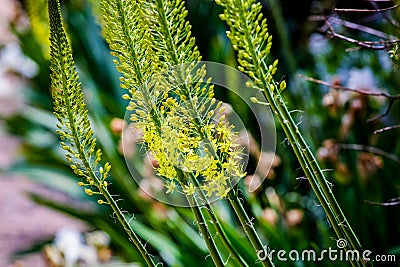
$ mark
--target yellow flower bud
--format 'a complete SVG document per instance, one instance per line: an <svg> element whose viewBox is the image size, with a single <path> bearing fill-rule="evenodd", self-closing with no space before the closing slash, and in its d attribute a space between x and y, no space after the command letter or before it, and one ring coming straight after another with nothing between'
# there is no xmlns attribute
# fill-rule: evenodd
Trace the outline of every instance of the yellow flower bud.
<svg viewBox="0 0 400 267"><path fill-rule="evenodd" d="M84 192L88 195L93 195L93 191L91 189L85 188Z"/></svg>

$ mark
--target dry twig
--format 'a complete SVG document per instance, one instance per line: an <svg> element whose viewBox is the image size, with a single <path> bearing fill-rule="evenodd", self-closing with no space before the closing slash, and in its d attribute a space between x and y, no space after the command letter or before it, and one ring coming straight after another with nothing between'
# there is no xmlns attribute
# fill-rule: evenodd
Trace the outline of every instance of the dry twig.
<svg viewBox="0 0 400 267"><path fill-rule="evenodd" d="M337 8L333 9L337 12L363 12L365 13L370 12L368 13L377 12L384 12L390 10L397 9L395 8L399 7L399 4L397 4L395 5L387 8L377 9L353 9Z"/></svg>
<svg viewBox="0 0 400 267"><path fill-rule="evenodd" d="M367 146L359 144L346 144L338 143L336 145L338 149L344 149L360 151L368 152L373 154L388 158L398 163L400 163L400 158L397 156L375 147Z"/></svg>
<svg viewBox="0 0 400 267"><path fill-rule="evenodd" d="M392 95L386 92L382 91L373 91L362 89L351 88L335 84L332 84L325 81L316 79L311 77L300 74L299 73L299 77L312 82L316 83L339 90L348 91L358 93L364 95L374 96L379 97L384 97L388 99L392 99L395 100L400 99L400 94L394 95Z"/></svg>
<svg viewBox="0 0 400 267"><path fill-rule="evenodd" d="M384 203L379 202L369 201L370 200L365 200L365 203L376 205L385 206L391 206L400 205L400 197L398 198L391 199L387 202L382 202Z"/></svg>
<svg viewBox="0 0 400 267"><path fill-rule="evenodd" d="M382 91L373 91L362 89L351 88L335 84L329 83L325 81L316 79L311 77L300 74L299 73L299 77L309 81L323 85L334 89L339 90L354 92L363 95L388 98L387 99L389 100L388 106L385 112L372 118L367 121L369 122L373 122L378 120L379 119L388 115L392 106L394 102L400 99L400 94L394 95L392 95L386 92Z"/></svg>
<svg viewBox="0 0 400 267"><path fill-rule="evenodd" d="M340 39L345 41L359 46L362 47L375 50L382 50L390 48L394 46L399 40L391 40L369 41L363 41L359 40L340 34L335 31L329 20L325 18L325 22L329 29L325 32L331 37ZM363 31L363 26L359 25L359 30Z"/></svg>
<svg viewBox="0 0 400 267"><path fill-rule="evenodd" d="M397 41L396 37L391 35L389 35L381 31L356 23L351 22L335 17L332 16L328 18L324 16L320 15L315 15L313 16L309 16L308 19L310 21L324 21L329 20L329 22L337 24L353 30L357 30L383 39ZM327 25L325 23L325 28L321 28L320 31L322 32L326 32Z"/></svg>
<svg viewBox="0 0 400 267"><path fill-rule="evenodd" d="M374 131L374 134L378 134L383 132L395 129L400 128L400 125L394 125L392 126L388 126Z"/></svg>

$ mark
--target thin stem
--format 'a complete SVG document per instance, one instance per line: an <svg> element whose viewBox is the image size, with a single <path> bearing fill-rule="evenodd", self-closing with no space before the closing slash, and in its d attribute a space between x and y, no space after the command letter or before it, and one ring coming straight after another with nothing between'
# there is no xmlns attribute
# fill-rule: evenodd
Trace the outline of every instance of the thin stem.
<svg viewBox="0 0 400 267"><path fill-rule="evenodd" d="M307 145L297 129L298 134L294 134L291 127L296 127L292 119L290 118L286 122L285 128L283 127L293 149L312 188L315 193L318 200L327 214L328 221L329 221L339 239L348 238L353 248L359 251L357 244L359 245L357 238L347 234L342 230L349 226L346 219L340 209L336 208L337 204L330 187L325 186L327 183L318 165L318 171L312 164L312 162L316 162ZM290 115L286 108L282 111L288 115ZM352 265L356 266L354 262L351 260ZM338 226L341 224L343 225L342 229ZM343 218L342 222L338 219Z"/></svg>
<svg viewBox="0 0 400 267"><path fill-rule="evenodd" d="M297 126L294 122L281 96L277 95L273 98L270 91L264 87L264 95L270 103L271 108L275 114L277 114L278 119L302 167L311 186L327 215L329 221L338 237L339 238L347 238L350 242L350 244L354 250L362 251L361 246L356 236L350 226L345 216L339 206L330 187L327 182L319 165L307 144L301 134ZM351 261L351 265L355 266L360 263Z"/></svg>
<svg viewBox="0 0 400 267"><path fill-rule="evenodd" d="M304 162L304 155L306 158L305 164L307 164L305 168L309 171L307 176L316 194L327 213L330 222L339 238L343 238L342 232L343 230L345 236L350 242L351 248L358 251L362 251L362 247L336 200L330 187L327 182L321 169L313 154L303 138L299 131L292 131L297 127L294 123L287 109L283 106L282 112L289 118L289 130L295 137L301 150L300 152ZM351 261L352 265L355 266L355 262ZM310 173L309 167L311 167L311 171Z"/></svg>
<svg viewBox="0 0 400 267"><path fill-rule="evenodd" d="M73 142L78 151L80 158L86 170L88 171L91 178L95 183L95 185L103 196L104 196L126 232L130 238L145 260L148 266L155 266L154 262L136 234L134 232L122 212L119 208L115 201L108 191L104 185L96 175L90 164L86 154L80 142L78 135L78 131L76 125L76 121L74 118L74 110L71 102L67 93L68 92L64 92L65 103L68 115L68 121L71 126L71 130L73 138ZM62 76L63 90L67 90L68 86L66 72L62 71ZM63 70L68 69L66 68L69 66L65 66L63 60L59 60Z"/></svg>
<svg viewBox="0 0 400 267"><path fill-rule="evenodd" d="M356 30L387 40L392 40L396 39L396 37L391 35L389 35L383 32L363 25L356 23L351 22L335 17L332 16L328 17L321 15L314 15L308 17L309 21L327 21L338 24L350 29ZM326 25L322 28L326 29L327 25Z"/></svg>
<svg viewBox="0 0 400 267"><path fill-rule="evenodd" d="M382 13L382 14L385 19L393 26L397 28L399 28L399 25L395 19L394 19L385 12ZM371 1L371 4L376 10L379 9L379 5L376 2L376 0L375 1Z"/></svg>
<svg viewBox="0 0 400 267"><path fill-rule="evenodd" d="M264 251L266 247L262 242L255 228L253 222L249 218L242 204L238 198L231 190L228 194L228 198L229 202L236 214L245 232L257 254L260 251ZM267 257L266 260L261 261L262 265L268 267L273 267L274 265L270 257Z"/></svg>
<svg viewBox="0 0 400 267"><path fill-rule="evenodd" d="M145 260L148 266L153 267L157 266L156 265L150 255L147 251L145 247L139 238L135 233L126 218L123 214L121 210L116 203L114 199L110 194L107 189L103 188L99 188L99 189L101 193L105 198L110 206L117 217L117 218L123 227L126 233L128 234L129 238L134 244L139 251L142 256Z"/></svg>
<svg viewBox="0 0 400 267"><path fill-rule="evenodd" d="M350 243L350 249L357 249L359 252L361 247L356 236L352 230L337 202L316 160L294 121L283 99L280 94L278 86L275 82L271 82L267 81L272 78L268 67L257 49L260 42L252 33L249 23L254 22L248 18L252 16L256 17L259 14L252 14L244 5L243 0L239 0L235 3L237 11L237 17L229 19L235 20L235 25L239 25L240 31L243 36L239 35L231 37L236 43L235 38L243 38L247 48L235 48L240 51L245 50L247 57L251 61L251 65L242 64L242 67L247 69L261 87L264 95L270 105L272 111L277 117L286 135L305 174L309 181L311 186L327 215L328 219L334 230L338 238L347 238ZM365 262L358 262L350 261L353 266L365 265ZM235 210L241 211L237 206ZM234 200L230 202L234 205ZM234 8L228 6L225 8ZM252 241L256 243L257 239Z"/></svg>
<svg viewBox="0 0 400 267"><path fill-rule="evenodd" d="M224 245L228 250L239 265L243 267L247 267L248 265L241 256L237 252L232 245L226 235L221 224L208 200L208 198L203 194L205 193L201 190L197 190L200 194L202 201L203 199L202 203L207 211L213 224L214 224L217 232L221 238L222 241ZM192 174L191 177L191 181L200 189L200 185L197 179Z"/></svg>
<svg viewBox="0 0 400 267"><path fill-rule="evenodd" d="M220 254L211 235L210 235L208 226L207 225L204 217L200 210L196 199L195 196L188 196L188 199L191 206L192 211L196 218L197 224L201 232L201 234L207 246L214 263L217 267L223 267L224 265Z"/></svg>
<svg viewBox="0 0 400 267"><path fill-rule="evenodd" d="M195 216L197 225L198 225L199 229L209 251L211 257L213 261L216 266L224 266L224 264L221 256L209 230L209 228L203 215L199 207L200 207L198 202L194 194L190 196L189 195L185 195L188 201L192 211ZM177 175L177 180L180 181L181 186L184 186L186 182L186 174L181 170L175 167Z"/></svg>
<svg viewBox="0 0 400 267"><path fill-rule="evenodd" d="M52 65L57 63L59 66L57 75L61 86L54 92L55 106L64 104L62 111L58 112L65 116L68 123L63 124L71 133L69 142L76 148L76 152L75 157L80 160L85 171L93 184L105 198L130 238L145 260L148 266L156 266L138 237L132 229L113 198L109 193L106 185L102 178L97 176L93 166L90 162L90 154L88 154L86 144L81 141L80 135L90 135L91 130L86 108L84 104L70 100L70 88L74 88L77 98L83 97L81 87L77 79L78 74L75 69L70 45L67 40L65 31L63 27L59 0L49 1L49 9L50 27L54 35L51 41L51 45ZM85 133L80 133L80 126L77 121L77 116L81 116L82 120L85 125ZM61 103L57 101L57 97L61 99ZM95 142L92 138L90 141ZM56 80L56 77L51 78Z"/></svg>
<svg viewBox="0 0 400 267"><path fill-rule="evenodd" d="M393 105L396 101L400 99L400 94L394 95L392 95L386 92L382 91L373 91L362 89L354 88L350 88L343 86L335 84L332 84L322 80L320 80L300 74L299 77L309 81L329 87L334 88L332 89L339 90L348 91L368 96L381 97L387 98L389 102L385 112L381 114L367 120L369 122L373 122L378 120L379 119L388 115ZM378 133L375 130L374 134Z"/></svg>
<svg viewBox="0 0 400 267"><path fill-rule="evenodd" d="M390 200L387 202L377 202L373 201L365 200L365 203L374 205L383 206L393 206L400 205L400 200L399 200L400 198L396 198L392 200Z"/></svg>
<svg viewBox="0 0 400 267"><path fill-rule="evenodd" d="M274 97L268 85L267 78L270 75L266 66L259 61L251 34L245 18L245 12L242 5L241 7L241 17L240 15L241 22L244 27L245 36L247 40L255 68L257 73L257 77L260 79L263 89L263 93L270 104L272 111L276 114L289 141L309 181L317 197L327 214L329 220L332 224L336 233L340 237L342 237L342 233L336 224L335 217L332 213L328 203L325 197L320 190L320 186L315 181L314 175L311 171L309 166L301 152L302 148L297 141L298 137L296 139L294 132L299 133L298 127L293 121L292 117L287 110L286 106L279 94ZM277 88L274 89L278 92Z"/></svg>
<svg viewBox="0 0 400 267"><path fill-rule="evenodd" d="M330 83L322 80L317 79L307 76L300 74L299 73L299 77L309 81L323 85L338 90L348 91L353 92L364 95L371 96L380 97L384 97L388 99L394 99L392 100L400 99L400 94L394 95L392 95L386 92L382 91L375 91L363 89L353 88L351 88L335 84Z"/></svg>
<svg viewBox="0 0 400 267"><path fill-rule="evenodd" d="M248 267L248 265L240 255L234 248L227 237L218 218L216 216L213 209L212 208L208 203L205 203L204 205L212 221L216 228L217 233L221 236L221 239L225 247L226 247L233 257L241 267Z"/></svg>
<svg viewBox="0 0 400 267"><path fill-rule="evenodd" d="M190 204L191 208L192 211L195 216L196 220L196 222L200 230L202 236L207 246L213 261L216 266L224 266L224 264L221 256L213 239L211 234L210 233L209 228L203 215L199 207L199 204L196 199L195 195L191 196L187 196L187 198Z"/></svg>

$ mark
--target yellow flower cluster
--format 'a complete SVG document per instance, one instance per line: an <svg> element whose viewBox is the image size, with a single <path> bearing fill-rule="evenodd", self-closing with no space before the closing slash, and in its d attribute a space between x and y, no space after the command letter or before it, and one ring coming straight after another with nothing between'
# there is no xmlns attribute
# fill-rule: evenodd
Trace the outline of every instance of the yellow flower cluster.
<svg viewBox="0 0 400 267"><path fill-rule="evenodd" d="M143 124L143 141L148 149L152 154L158 164L157 171L158 174L166 179L167 194L175 191L177 184L181 185L183 193L187 195L191 195L195 193L197 188L204 191L209 198L214 194L218 197L224 198L237 180L245 176L240 165L241 155L240 150L235 143L236 136L234 132L234 127L225 122L224 115L219 118L220 121L215 123L211 117L215 112L209 112L202 117L202 125L198 125L199 121L197 121L188 115L194 113L188 110L189 105L181 103L171 97L164 100L161 110L162 118L158 119L159 123L158 127L151 119ZM194 177L197 181L189 179Z"/></svg>

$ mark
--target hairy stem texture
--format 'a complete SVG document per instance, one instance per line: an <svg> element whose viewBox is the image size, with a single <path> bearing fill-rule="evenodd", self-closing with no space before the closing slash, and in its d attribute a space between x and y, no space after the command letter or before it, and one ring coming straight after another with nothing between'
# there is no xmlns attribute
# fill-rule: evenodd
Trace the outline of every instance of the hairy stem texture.
<svg viewBox="0 0 400 267"><path fill-rule="evenodd" d="M220 16L222 20L225 20L229 27L227 34L231 41L234 48L238 53L239 70L249 75L252 79L254 83L249 86L263 93L271 109L276 116L294 152L311 186L327 215L330 224L333 228L338 238L342 238L349 241L349 249L362 251L361 245L337 202L332 192L331 187L325 178L323 173L319 165L288 110L280 92L285 89L286 83L284 82L278 83L274 81L273 75L276 71L277 61L268 66L267 63L267 57L270 51L272 43L272 38L268 33L266 21L261 12L261 4L253 0L215 0L218 4L224 7L224 12ZM356 262L351 262L353 266L367 265L363 260Z"/></svg>
<svg viewBox="0 0 400 267"><path fill-rule="evenodd" d="M135 245L149 266L156 266L143 244L133 230L120 209L111 195L108 191L106 179L111 168L107 162L103 167L97 167L101 157L101 151L99 150L93 155L96 144L96 140L93 135L85 103L81 86L78 80L78 74L73 60L71 48L69 43L63 26L60 8L60 4L58 0L50 0L48 5L49 9L50 29L51 80L55 114L59 122L57 131L62 141L61 144L66 153L66 157L75 173L83 178L84 182L79 182L78 184L86 187L85 192L89 195L101 195L105 200L98 200L98 204L107 204L111 207L130 239Z"/></svg>

